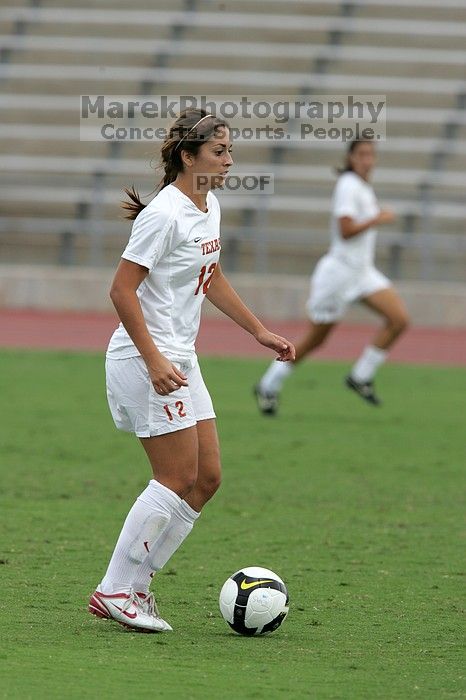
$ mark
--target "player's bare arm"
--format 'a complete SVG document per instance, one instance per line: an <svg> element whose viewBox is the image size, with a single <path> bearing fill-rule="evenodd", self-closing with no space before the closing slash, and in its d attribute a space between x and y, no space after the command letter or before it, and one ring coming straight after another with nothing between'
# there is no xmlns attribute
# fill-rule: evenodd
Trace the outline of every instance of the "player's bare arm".
<svg viewBox="0 0 466 700"><path fill-rule="evenodd" d="M148 273L147 268L128 260L122 259L119 264L110 291L110 296L120 319L144 360L148 369L155 390L162 395L167 395L182 386L187 386L186 376L173 364L161 354L149 333L136 292Z"/></svg>
<svg viewBox="0 0 466 700"><path fill-rule="evenodd" d="M389 210L381 210L378 215L367 220L361 223L356 223L352 217L346 216L339 218L340 231L343 239L347 240L361 233L374 226L392 223L396 218L394 213Z"/></svg>

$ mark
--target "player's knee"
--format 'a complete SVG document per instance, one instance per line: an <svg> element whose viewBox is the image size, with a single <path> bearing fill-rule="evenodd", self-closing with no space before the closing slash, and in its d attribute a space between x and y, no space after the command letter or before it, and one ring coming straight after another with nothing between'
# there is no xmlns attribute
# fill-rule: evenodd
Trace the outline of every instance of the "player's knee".
<svg viewBox="0 0 466 700"><path fill-rule="evenodd" d="M188 467L175 475L171 475L169 482L169 486L176 494L182 498L186 497L193 489L197 481L197 467Z"/></svg>
<svg viewBox="0 0 466 700"><path fill-rule="evenodd" d="M182 487L184 495L186 495L191 492L196 484L197 480L197 472L193 471L189 473L184 475L183 480Z"/></svg>
<svg viewBox="0 0 466 700"><path fill-rule="evenodd" d="M221 475L220 473L211 479L210 486L210 490L213 496L216 492L217 492L221 485Z"/></svg>
<svg viewBox="0 0 466 700"><path fill-rule="evenodd" d="M199 479L197 483L197 488L201 491L204 498L208 501L216 493L219 488L221 484L221 476L220 472L206 475Z"/></svg>
<svg viewBox="0 0 466 700"><path fill-rule="evenodd" d="M390 319L390 325L397 335L401 334L401 333L405 332L409 325L409 316L403 312L396 315Z"/></svg>
<svg viewBox="0 0 466 700"><path fill-rule="evenodd" d="M323 345L327 337L327 335L320 335L320 334L313 338L311 343L310 344L310 349L314 349L319 347Z"/></svg>

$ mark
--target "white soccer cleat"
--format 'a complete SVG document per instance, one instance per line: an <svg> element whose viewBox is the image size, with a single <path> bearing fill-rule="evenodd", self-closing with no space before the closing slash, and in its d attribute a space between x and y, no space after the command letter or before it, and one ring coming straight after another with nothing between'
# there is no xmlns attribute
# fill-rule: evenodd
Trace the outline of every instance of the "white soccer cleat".
<svg viewBox="0 0 466 700"><path fill-rule="evenodd" d="M132 589L129 593L121 593L105 594L97 589L92 595L90 599L88 609L90 613L102 618L112 619L118 622L122 625L135 631L146 632L161 632L167 630L167 624L161 619L149 614L143 609L140 599Z"/></svg>
<svg viewBox="0 0 466 700"><path fill-rule="evenodd" d="M152 616L160 623L164 626L162 631L173 631L171 625L161 618L154 596L152 592L146 593L136 592L136 595L139 600L140 605L143 611L147 614Z"/></svg>

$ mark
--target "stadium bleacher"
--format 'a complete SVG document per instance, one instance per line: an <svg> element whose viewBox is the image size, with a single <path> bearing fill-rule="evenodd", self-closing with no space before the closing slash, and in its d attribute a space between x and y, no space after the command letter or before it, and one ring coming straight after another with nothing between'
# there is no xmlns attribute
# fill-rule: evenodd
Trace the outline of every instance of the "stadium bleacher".
<svg viewBox="0 0 466 700"><path fill-rule="evenodd" d="M359 94L388 95L387 140L379 143L379 164L374 179L379 200L399 213L397 224L380 233L380 266L395 276L444 276L444 259L452 258L449 274L460 281L466 280L466 239L464 235L466 168L466 89L465 64L466 4L461 0L394 0L389 4L380 0L272 1L266 5L258 0L156 0L135 0L130 9L122 0L89 0L65 6L61 0L44 0L0 9L0 71L1 93L0 162L3 204L0 220L0 256L2 261L113 265L129 233L118 207L123 187L134 183L143 194L150 194L161 175L153 172L159 146L146 142L79 141L79 95L165 95L196 94L306 95ZM234 150L237 171L274 173L275 196L223 196L224 265L235 270L307 273L326 246L331 192L344 149L341 143L291 140L286 142L236 142Z"/></svg>

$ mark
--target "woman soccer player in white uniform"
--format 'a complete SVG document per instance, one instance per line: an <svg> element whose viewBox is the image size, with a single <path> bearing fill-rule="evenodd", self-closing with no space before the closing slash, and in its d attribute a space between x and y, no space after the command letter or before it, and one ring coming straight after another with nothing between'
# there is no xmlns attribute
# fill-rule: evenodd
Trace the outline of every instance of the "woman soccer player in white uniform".
<svg viewBox="0 0 466 700"><path fill-rule="evenodd" d="M115 275L110 294L121 321L110 341L106 361L107 395L114 422L119 429L136 433L152 466L153 478L129 511L104 577L90 599L88 611L100 617L113 619L133 629L152 632L172 630L160 616L149 588L153 574L160 570L189 534L203 507L219 488L221 467L214 409L200 371L195 350L202 301L206 298L264 345L278 353L278 359L285 361L294 359L294 348L287 340L268 331L244 304L223 275L219 262L220 246L220 211L218 201L210 190L224 181L232 162L228 124L201 110L187 110L176 120L162 146L162 161L166 173L158 193L146 207L134 190L128 192L132 200L124 205L134 223L130 238Z"/></svg>
<svg viewBox="0 0 466 700"><path fill-rule="evenodd" d="M305 335L296 345L295 365L321 345L343 317L347 307L353 301L360 300L380 315L384 321L383 327L377 332L371 344L366 347L345 380L347 386L372 405L379 405L380 401L375 392L373 382L376 371L385 360L389 349L407 326L408 318L405 306L390 282L374 265L376 226L391 223L394 219L393 212L379 208L374 191L369 182L376 160L374 144L369 141L355 141L350 144L346 165L339 177L333 194L331 224L331 246L329 252L318 262L311 280L311 288L307 308L310 319L310 325ZM265 414L275 414L278 407L278 397L284 382L293 369L293 363L282 366L273 362L256 387L255 392L259 408Z"/></svg>

